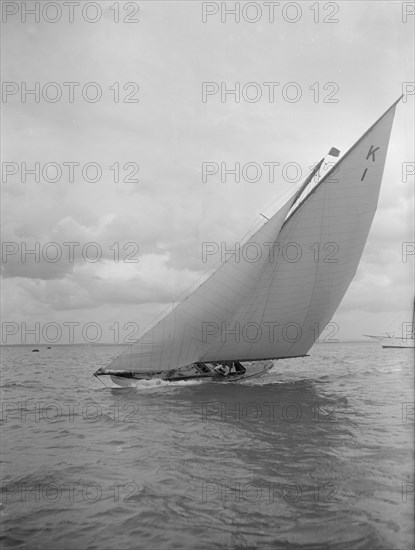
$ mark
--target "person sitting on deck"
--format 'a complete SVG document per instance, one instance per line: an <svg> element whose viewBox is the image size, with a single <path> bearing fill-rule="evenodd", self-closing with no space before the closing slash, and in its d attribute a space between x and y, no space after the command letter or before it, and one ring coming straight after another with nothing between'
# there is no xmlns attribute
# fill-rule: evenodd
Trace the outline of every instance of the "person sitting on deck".
<svg viewBox="0 0 415 550"><path fill-rule="evenodd" d="M221 364L215 367L215 371L223 376L227 376L229 374L230 370L228 365L226 364Z"/></svg>

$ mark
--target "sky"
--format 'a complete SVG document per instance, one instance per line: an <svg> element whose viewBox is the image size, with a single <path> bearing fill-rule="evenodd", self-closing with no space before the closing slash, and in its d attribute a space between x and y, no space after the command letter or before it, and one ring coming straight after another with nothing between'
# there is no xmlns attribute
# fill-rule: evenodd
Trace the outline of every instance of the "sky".
<svg viewBox="0 0 415 550"><path fill-rule="evenodd" d="M334 316L340 341L389 330L400 331L400 323L410 321L414 289L414 197L413 120L414 116L413 3L376 1L279 2L272 8L261 3L226 2L227 9L240 11L240 22L218 2L179 1L109 2L82 2L58 12L54 2L39 2L39 20L25 10L33 9L34 2L3 2L2 69L2 242L2 344L87 342L128 343L158 314L169 310L218 258L203 258L203 242L237 243L262 213L269 212L306 177L311 166L335 146L344 153L403 92L404 98L397 108L377 211L356 276ZM230 169L240 162L240 181L220 168ZM271 179L266 163L277 163ZM240 94L225 94L238 85ZM38 166L39 175L29 172Z"/></svg>

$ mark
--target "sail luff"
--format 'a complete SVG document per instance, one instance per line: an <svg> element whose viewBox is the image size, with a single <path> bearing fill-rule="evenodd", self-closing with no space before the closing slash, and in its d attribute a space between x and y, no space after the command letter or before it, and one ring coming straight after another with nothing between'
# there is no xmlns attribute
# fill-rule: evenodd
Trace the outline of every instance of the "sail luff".
<svg viewBox="0 0 415 550"><path fill-rule="evenodd" d="M321 167L324 161L324 156L317 164L309 175L305 180L298 190L294 197L293 204L292 206L295 206L296 201L297 202L301 195L304 191L315 175L317 174Z"/></svg>
<svg viewBox="0 0 415 550"><path fill-rule="evenodd" d="M344 160L363 140L379 123L392 109L394 109L403 97L403 93L368 129L346 152L339 160L309 192L305 198L296 206L287 218L284 224L285 225L294 214L303 206L322 184L330 178L340 166Z"/></svg>

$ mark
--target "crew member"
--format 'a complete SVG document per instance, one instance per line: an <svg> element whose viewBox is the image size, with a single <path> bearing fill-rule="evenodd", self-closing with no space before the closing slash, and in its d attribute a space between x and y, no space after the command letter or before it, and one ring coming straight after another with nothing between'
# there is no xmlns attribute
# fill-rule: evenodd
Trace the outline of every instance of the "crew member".
<svg viewBox="0 0 415 550"><path fill-rule="evenodd" d="M228 365L226 364L222 365L218 365L215 369L216 372L224 376L226 376L229 374L230 370Z"/></svg>

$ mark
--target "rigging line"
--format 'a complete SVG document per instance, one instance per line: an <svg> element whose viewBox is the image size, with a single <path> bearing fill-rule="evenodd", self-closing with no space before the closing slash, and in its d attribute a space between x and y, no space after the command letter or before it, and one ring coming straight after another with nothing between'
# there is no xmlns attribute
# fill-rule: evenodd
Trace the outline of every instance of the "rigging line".
<svg viewBox="0 0 415 550"><path fill-rule="evenodd" d="M106 387L110 387L106 385L103 381L99 375L94 374L95 377L99 379L98 380Z"/></svg>
<svg viewBox="0 0 415 550"><path fill-rule="evenodd" d="M323 177L308 194L297 206L289 215L285 221L283 227L296 213L308 200L315 192L335 171L343 162L346 158L360 143L367 135L369 135L382 119L392 111L403 97L403 93L371 126L346 152L343 156Z"/></svg>

